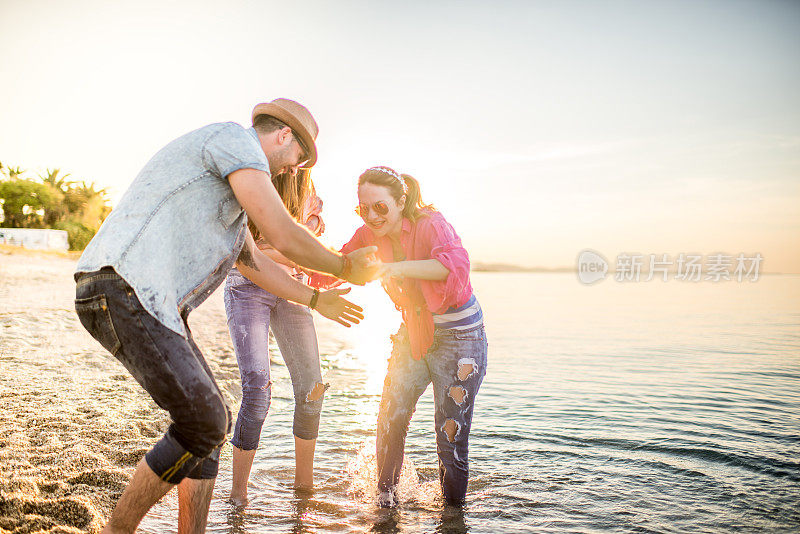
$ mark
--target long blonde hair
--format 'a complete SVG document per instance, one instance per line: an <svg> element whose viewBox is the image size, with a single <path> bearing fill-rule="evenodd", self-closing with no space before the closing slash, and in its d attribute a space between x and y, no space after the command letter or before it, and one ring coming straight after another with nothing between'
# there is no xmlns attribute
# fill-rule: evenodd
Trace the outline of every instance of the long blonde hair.
<svg viewBox="0 0 800 534"><path fill-rule="evenodd" d="M302 224L306 222L300 219L303 217L304 208L309 198L316 194L313 182L310 176L310 169L298 169L297 174L285 173L277 174L272 177L272 182L281 199L290 215ZM262 236L251 220L248 225L253 237L257 240Z"/></svg>

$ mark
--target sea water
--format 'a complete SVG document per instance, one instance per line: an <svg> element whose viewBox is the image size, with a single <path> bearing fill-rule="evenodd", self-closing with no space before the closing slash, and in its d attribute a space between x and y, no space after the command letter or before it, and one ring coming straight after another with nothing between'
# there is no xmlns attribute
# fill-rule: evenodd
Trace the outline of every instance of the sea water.
<svg viewBox="0 0 800 534"><path fill-rule="evenodd" d="M470 443L470 484L465 508L444 507L439 489L431 388L421 397L409 429L398 509L385 511L374 506L376 419L390 341L401 319L379 287L357 289L349 296L366 307L367 321L349 330L317 317L324 380L332 385L326 396L316 454L314 492L293 492L292 387L278 349L272 351L273 402L263 431L250 482L250 504L242 510L226 502L230 486L230 446L226 444L209 517L208 533L308 532L499 533L532 532L752 532L800 531L800 275L765 275L755 282L617 282L610 278L592 286L582 285L573 274L475 273L472 282L484 311L489 342L489 369L477 399ZM141 532L175 531L177 501L173 491L142 521Z"/></svg>

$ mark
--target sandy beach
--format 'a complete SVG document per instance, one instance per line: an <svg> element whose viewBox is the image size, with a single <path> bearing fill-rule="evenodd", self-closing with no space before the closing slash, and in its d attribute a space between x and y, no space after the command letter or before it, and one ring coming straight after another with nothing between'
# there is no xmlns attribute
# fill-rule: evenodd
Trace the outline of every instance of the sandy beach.
<svg viewBox="0 0 800 534"><path fill-rule="evenodd" d="M64 256L18 251L6 247L0 250L0 534L98 532L133 472L133 468L168 425L167 413L159 409L126 371L81 326L73 309L74 289L72 274L76 259ZM239 394L238 373L221 302L196 309L189 323L232 407ZM220 290L209 300L221 300Z"/></svg>

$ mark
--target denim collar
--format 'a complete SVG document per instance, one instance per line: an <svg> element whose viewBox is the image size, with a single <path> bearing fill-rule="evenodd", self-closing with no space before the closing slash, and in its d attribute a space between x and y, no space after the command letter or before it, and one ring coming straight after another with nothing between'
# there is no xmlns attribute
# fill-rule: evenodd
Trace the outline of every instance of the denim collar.
<svg viewBox="0 0 800 534"><path fill-rule="evenodd" d="M252 127L246 130L255 140L259 142L259 146L261 145L260 140L256 131L254 127Z"/></svg>

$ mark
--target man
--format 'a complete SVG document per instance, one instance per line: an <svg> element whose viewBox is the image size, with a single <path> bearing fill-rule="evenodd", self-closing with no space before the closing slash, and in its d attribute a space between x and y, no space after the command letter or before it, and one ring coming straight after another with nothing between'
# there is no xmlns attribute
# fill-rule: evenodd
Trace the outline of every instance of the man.
<svg viewBox="0 0 800 534"><path fill-rule="evenodd" d="M375 276L374 247L363 248L346 256L328 250L290 217L270 181L270 173L295 172L299 166L312 166L316 161L317 125L307 108L287 98L257 105L253 112L254 128L246 129L234 123L212 124L189 133L164 146L143 168L82 255L76 270L76 311L85 328L128 369L159 406L170 412L173 424L139 464L103 533L133 532L150 507L177 484L179 493L179 532L204 532L222 444L230 428L230 411L188 328L187 315L213 292L235 262L243 274L271 293L315 309L325 316L346 326L362 319L361 308L340 297L348 290L333 290L320 293L295 280L257 248L246 226L248 216L272 245L295 263L361 285Z"/></svg>

